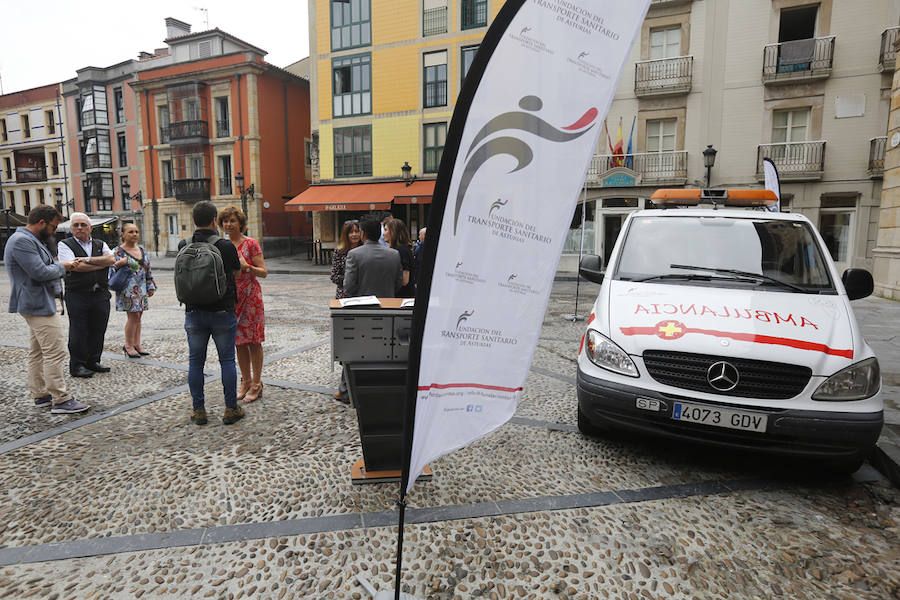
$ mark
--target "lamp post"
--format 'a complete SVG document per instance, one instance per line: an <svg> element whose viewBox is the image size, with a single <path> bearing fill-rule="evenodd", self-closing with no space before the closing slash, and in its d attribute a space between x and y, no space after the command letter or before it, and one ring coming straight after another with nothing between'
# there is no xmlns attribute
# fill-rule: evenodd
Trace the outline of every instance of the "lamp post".
<svg viewBox="0 0 900 600"><path fill-rule="evenodd" d="M711 145L707 145L707 148L702 152L704 160L704 165L707 169L706 182L706 188L710 189L711 174L711 170L714 165L717 152Z"/></svg>
<svg viewBox="0 0 900 600"><path fill-rule="evenodd" d="M57 211L61 214L63 214L62 207L62 197L63 195L61 190L57 188L54 193L56 204Z"/></svg>
<svg viewBox="0 0 900 600"><path fill-rule="evenodd" d="M241 172L238 172L234 177L240 193L243 211L249 225L250 218L248 211L248 197L252 199L255 192L255 184L250 184L249 188L244 188L245 179ZM249 233L249 226L248 231Z"/></svg>
<svg viewBox="0 0 900 600"><path fill-rule="evenodd" d="M411 174L412 168L408 163L408 161L404 161L404 163L401 167L402 178L407 188L416 180L417 176Z"/></svg>

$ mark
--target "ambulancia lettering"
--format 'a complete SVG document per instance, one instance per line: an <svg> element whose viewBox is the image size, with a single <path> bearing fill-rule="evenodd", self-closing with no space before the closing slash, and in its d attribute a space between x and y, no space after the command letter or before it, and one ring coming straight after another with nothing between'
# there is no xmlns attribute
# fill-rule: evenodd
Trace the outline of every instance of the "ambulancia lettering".
<svg viewBox="0 0 900 600"><path fill-rule="evenodd" d="M707 305L663 303L637 304L633 314L674 315L686 315L709 316L721 319L740 319L753 320L780 325L785 324L800 328L809 327L818 330L819 326L803 315L794 315L756 309L721 306L711 307Z"/></svg>

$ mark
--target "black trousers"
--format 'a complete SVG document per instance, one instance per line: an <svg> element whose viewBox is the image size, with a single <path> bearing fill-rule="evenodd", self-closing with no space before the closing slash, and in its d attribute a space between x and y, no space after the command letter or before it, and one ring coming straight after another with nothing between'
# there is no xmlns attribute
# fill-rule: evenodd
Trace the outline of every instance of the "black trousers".
<svg viewBox="0 0 900 600"><path fill-rule="evenodd" d="M74 292L66 291L65 299L69 320L69 331L68 348L70 356L70 372L80 365L85 366L99 363L104 344L104 340L110 312L110 301L111 295L108 290L104 289L93 292Z"/></svg>

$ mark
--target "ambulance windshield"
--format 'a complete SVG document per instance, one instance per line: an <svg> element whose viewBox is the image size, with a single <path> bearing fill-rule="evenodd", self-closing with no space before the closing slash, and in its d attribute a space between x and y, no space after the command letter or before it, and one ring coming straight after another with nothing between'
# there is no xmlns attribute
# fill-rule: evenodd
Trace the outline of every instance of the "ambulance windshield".
<svg viewBox="0 0 900 600"><path fill-rule="evenodd" d="M744 288L749 282L757 285L776 285L779 281L787 285L778 286L783 291L834 292L825 260L808 225L791 221L718 217L661 217L647 216L633 218L621 252L615 278L625 280L652 280L678 284L700 281L714 281L716 285L732 285ZM680 269L677 265L700 265L711 268L706 272L698 268ZM755 284L750 274L760 275ZM742 272L746 275L729 274L725 271Z"/></svg>

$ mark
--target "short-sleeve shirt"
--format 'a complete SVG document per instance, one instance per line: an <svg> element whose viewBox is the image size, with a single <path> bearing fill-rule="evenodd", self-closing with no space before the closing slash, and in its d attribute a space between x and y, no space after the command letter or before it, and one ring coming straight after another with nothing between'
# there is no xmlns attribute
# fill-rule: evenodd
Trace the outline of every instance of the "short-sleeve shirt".
<svg viewBox="0 0 900 600"><path fill-rule="evenodd" d="M74 253L68 245L62 241L59 241L57 247L57 257L60 262L67 262L75 259ZM87 242L82 242L73 236L73 238L85 252L87 256L91 256L92 252L92 246L93 238L89 238ZM102 255L108 255L112 254L112 251L104 240L102 243Z"/></svg>

